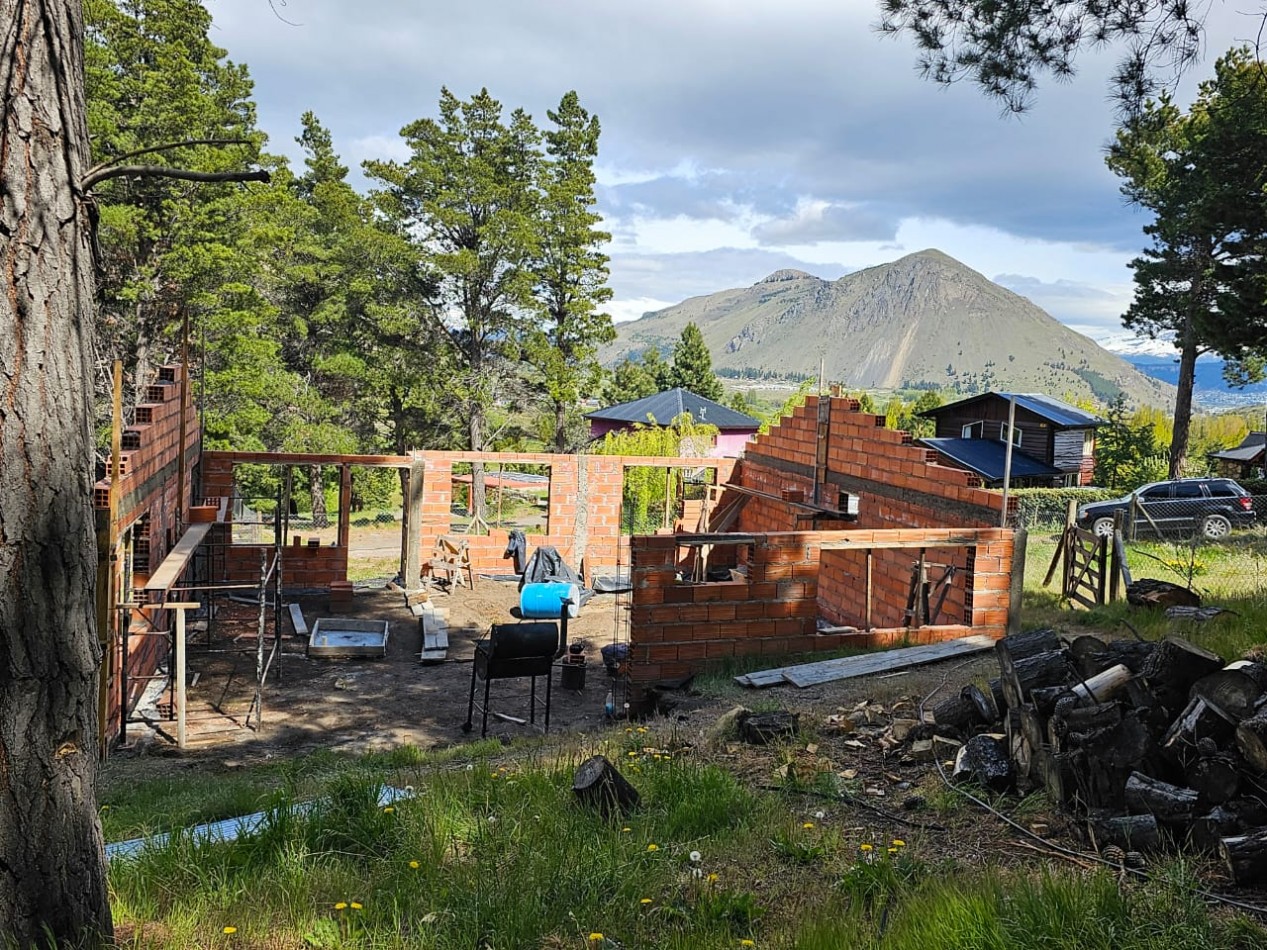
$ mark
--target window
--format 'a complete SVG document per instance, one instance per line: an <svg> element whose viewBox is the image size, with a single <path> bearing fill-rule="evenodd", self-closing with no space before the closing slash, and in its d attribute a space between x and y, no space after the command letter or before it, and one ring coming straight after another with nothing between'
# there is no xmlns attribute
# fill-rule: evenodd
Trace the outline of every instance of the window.
<svg viewBox="0 0 1267 950"><path fill-rule="evenodd" d="M1240 497L1240 492L1233 485L1227 482L1215 481L1208 483L1208 486L1211 496L1224 498L1233 497Z"/></svg>
<svg viewBox="0 0 1267 950"><path fill-rule="evenodd" d="M1196 499L1204 497L1200 482L1177 482L1174 487L1174 497L1177 499Z"/></svg>
<svg viewBox="0 0 1267 950"><path fill-rule="evenodd" d="M969 424L963 426L961 430L961 437L965 439L984 438L984 423L979 421Z"/></svg>
<svg viewBox="0 0 1267 950"><path fill-rule="evenodd" d="M1139 499L1146 501L1158 501L1170 498L1170 485L1159 485L1148 489L1139 493Z"/></svg>
<svg viewBox="0 0 1267 950"><path fill-rule="evenodd" d="M1014 446L1021 447L1023 431L1018 428L1013 427L1012 432L1012 441ZM1008 427L1007 423L1001 423L999 439L1004 442L1008 442Z"/></svg>

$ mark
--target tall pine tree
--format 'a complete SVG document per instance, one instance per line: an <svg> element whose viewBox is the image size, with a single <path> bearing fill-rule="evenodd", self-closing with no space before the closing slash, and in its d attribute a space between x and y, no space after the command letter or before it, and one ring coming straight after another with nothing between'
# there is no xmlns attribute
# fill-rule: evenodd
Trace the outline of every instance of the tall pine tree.
<svg viewBox="0 0 1267 950"><path fill-rule="evenodd" d="M712 369L711 356L698 326L692 322L687 324L675 345L670 380L672 386L683 388L712 400L720 400L724 394L724 388Z"/></svg>

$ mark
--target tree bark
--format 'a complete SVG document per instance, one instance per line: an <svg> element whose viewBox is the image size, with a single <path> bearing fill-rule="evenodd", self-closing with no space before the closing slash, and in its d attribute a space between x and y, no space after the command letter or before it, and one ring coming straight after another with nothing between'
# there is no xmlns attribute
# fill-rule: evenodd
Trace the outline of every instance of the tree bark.
<svg viewBox="0 0 1267 950"><path fill-rule="evenodd" d="M485 473L483 461L471 462L471 482L468 500L468 509L473 521L482 526L478 529L481 533L487 525L487 502L485 486ZM472 452L483 452L485 448L485 429L484 408L476 400L470 404L470 413L468 429Z"/></svg>
<svg viewBox="0 0 1267 950"><path fill-rule="evenodd" d="M1169 453L1169 479L1181 478L1188 451L1195 372L1198 350L1193 314L1191 312L1200 297L1201 278L1196 277L1190 293L1189 313L1185 317L1179 335L1180 359L1174 415L1173 435Z"/></svg>
<svg viewBox="0 0 1267 950"><path fill-rule="evenodd" d="M554 451L559 454L566 454L568 450L567 415L567 405L561 400L556 400L554 406Z"/></svg>
<svg viewBox="0 0 1267 950"><path fill-rule="evenodd" d="M83 17L81 0L0 0L0 73L4 106L0 115L0 665L0 934L20 946L102 941L111 935L102 837L94 800L98 752L96 684L100 658L95 629L95 546L91 502L93 443L90 425L94 309L90 214L75 187L89 163L83 87Z"/></svg>
<svg viewBox="0 0 1267 950"><path fill-rule="evenodd" d="M308 469L309 473L309 488L312 512L313 527L318 529L328 526L329 521L324 492L324 483L321 465L309 465Z"/></svg>

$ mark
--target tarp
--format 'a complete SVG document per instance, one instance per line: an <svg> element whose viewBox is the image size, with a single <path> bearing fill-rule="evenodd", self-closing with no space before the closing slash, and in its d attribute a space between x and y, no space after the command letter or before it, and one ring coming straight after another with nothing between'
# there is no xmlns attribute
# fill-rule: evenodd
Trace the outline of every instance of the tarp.
<svg viewBox="0 0 1267 950"><path fill-rule="evenodd" d="M542 546L533 552L523 572L519 585L521 592L525 584L534 583L548 583L553 582L575 584L580 588L580 605L584 605L595 593L586 587L580 577L563 559L554 546Z"/></svg>

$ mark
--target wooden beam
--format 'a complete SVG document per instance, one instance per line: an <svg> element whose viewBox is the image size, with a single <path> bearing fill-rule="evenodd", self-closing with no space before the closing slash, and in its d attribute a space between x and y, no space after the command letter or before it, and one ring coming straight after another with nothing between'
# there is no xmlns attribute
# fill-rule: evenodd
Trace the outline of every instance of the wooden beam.
<svg viewBox="0 0 1267 950"><path fill-rule="evenodd" d="M408 495L405 508L405 534L404 569L402 580L405 590L413 590L420 582L422 559L422 537L421 533L425 470L425 464L419 461L411 464L408 472L407 485Z"/></svg>
<svg viewBox="0 0 1267 950"><path fill-rule="evenodd" d="M183 573L191 557L213 527L213 523L198 523L189 525L179 540L144 586L145 591L166 592L172 588Z"/></svg>

